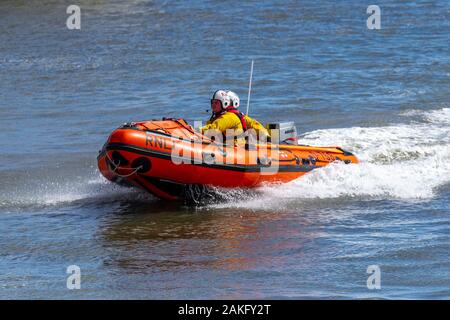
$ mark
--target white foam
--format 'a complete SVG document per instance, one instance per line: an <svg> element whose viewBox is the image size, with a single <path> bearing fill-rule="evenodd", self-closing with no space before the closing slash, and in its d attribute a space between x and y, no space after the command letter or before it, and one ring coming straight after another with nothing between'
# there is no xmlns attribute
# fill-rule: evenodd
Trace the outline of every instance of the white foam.
<svg viewBox="0 0 450 320"><path fill-rule="evenodd" d="M371 127L365 128L359 127L319 130L307 133L300 137L299 143L318 146L340 146L347 150L352 152L360 159L361 163L356 165L346 165L342 163L334 163L324 168L315 170L288 184L267 186L259 188L260 195L253 200L237 201L216 205L218 206L256 208L279 208L283 205L308 199L346 198L379 199L430 199L435 196L437 187L450 183L450 127L448 123L450 112L449 107L443 109L421 113L423 123L398 124L382 127Z"/></svg>
<svg viewBox="0 0 450 320"><path fill-rule="evenodd" d="M97 197L103 193L105 182L100 176L96 179L90 179L85 182L87 183L78 183L74 184L68 183L52 183L45 185L45 192L43 192L27 199L30 202L34 202L46 205L55 205L61 203L73 202L78 200Z"/></svg>
<svg viewBox="0 0 450 320"><path fill-rule="evenodd" d="M444 108L439 110L435 110L425 114L425 118L431 122L439 124L450 124L450 108Z"/></svg>
<svg viewBox="0 0 450 320"><path fill-rule="evenodd" d="M32 190L24 190L20 189L14 190L10 190L9 194L4 195L5 199L0 200L0 207L11 207L36 206L50 206L62 204L66 204L81 200L98 199L106 198L121 199L131 194L134 196L139 193L137 190L128 188L121 187L108 181L97 172L93 172L90 176L83 178L82 176L70 181L64 180L62 181L52 180L54 177L47 181L41 182L38 187L33 187Z"/></svg>

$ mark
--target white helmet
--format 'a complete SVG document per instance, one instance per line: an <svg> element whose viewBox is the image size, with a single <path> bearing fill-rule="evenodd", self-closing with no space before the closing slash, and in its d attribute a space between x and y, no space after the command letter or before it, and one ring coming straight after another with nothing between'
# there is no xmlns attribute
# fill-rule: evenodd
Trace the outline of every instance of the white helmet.
<svg viewBox="0 0 450 320"><path fill-rule="evenodd" d="M235 92L231 91L227 91L227 94L231 101L231 105L236 108L238 108L240 105L240 101L239 97Z"/></svg>
<svg viewBox="0 0 450 320"><path fill-rule="evenodd" d="M211 100L212 103L212 100L219 100L221 103L223 110L231 105L231 101L226 91L222 90L217 90L213 95L213 96Z"/></svg>

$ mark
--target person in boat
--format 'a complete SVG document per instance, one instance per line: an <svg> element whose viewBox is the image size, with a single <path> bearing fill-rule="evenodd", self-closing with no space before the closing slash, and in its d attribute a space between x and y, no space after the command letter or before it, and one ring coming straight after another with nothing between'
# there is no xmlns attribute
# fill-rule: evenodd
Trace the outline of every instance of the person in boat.
<svg viewBox="0 0 450 320"><path fill-rule="evenodd" d="M212 114L211 118L207 121L206 125L200 128L201 132L204 133L210 130L216 130L222 133L222 134L227 141L234 138L234 144L245 144L244 136L246 131L250 129L259 136L259 140L266 141L270 136L268 132L264 126L256 120L249 117L240 112L238 109L240 105L240 100L237 94L231 91L217 90L213 95L211 102L211 106ZM228 130L234 130L233 138L226 136Z"/></svg>

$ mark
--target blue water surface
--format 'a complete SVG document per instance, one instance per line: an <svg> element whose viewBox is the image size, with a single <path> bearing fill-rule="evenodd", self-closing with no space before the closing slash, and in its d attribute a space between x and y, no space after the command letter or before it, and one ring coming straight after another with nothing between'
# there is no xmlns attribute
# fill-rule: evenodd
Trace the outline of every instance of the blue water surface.
<svg viewBox="0 0 450 320"><path fill-rule="evenodd" d="M450 7L448 1L377 1L381 11L381 30L367 29L367 1L300 1L81 1L81 30L66 29L68 1L5 1L0 2L0 209L0 299L62 299L144 299L313 298L450 299L450 51ZM125 122L179 116L190 122L208 119L209 98L220 87L238 92L245 107L251 59L255 61L250 115L261 121L295 121L304 143L341 145L361 158L360 167L332 167L284 186L264 187L249 195L231 191L227 201L196 208L162 202L142 192L111 185L102 178L96 169L96 155L111 131ZM67 266L78 265L82 273L82 290L67 290ZM381 289L369 290L367 284L369 265L379 265L381 272Z"/></svg>

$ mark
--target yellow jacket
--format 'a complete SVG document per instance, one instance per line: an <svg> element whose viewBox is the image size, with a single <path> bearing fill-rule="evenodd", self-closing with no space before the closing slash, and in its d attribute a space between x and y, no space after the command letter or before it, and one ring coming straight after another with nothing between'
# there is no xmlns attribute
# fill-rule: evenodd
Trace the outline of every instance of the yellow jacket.
<svg viewBox="0 0 450 320"><path fill-rule="evenodd" d="M234 136L240 136L243 132L243 128L241 122L239 118L236 114L229 112L224 112L207 121L206 125L200 128L202 134L208 130L217 130L221 132L225 137L226 134L226 130L235 130ZM247 130L254 129L259 136L270 136L268 132L264 126L256 120L246 116L244 118L246 122L247 126ZM245 139L236 139L235 143L236 142L240 144L245 143Z"/></svg>

